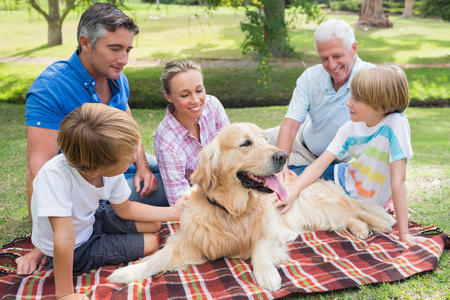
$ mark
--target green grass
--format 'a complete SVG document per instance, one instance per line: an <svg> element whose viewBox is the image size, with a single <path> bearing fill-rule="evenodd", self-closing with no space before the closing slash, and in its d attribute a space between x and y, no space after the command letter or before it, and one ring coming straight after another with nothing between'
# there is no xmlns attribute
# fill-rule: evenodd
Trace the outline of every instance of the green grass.
<svg viewBox="0 0 450 300"><path fill-rule="evenodd" d="M146 59L168 59L178 57L192 58L229 59L244 58L239 48L243 37L239 24L244 18L242 10L227 8L220 8L209 13L203 7L193 6L161 5L161 9L157 10L155 5L134 1L126 1L130 9L126 12L135 19L140 28L140 32L130 58L135 60ZM409 63L425 63L429 64L448 63L450 56L450 26L448 22L432 19L411 18L407 19L397 16L393 16L389 19L394 23L394 27L389 29L356 29L356 37L359 42L359 53L362 58L372 62ZM0 57L26 56L31 57L55 57L65 59L72 54L76 46L76 29L80 11L72 11L63 23L64 45L49 48L45 46L47 42L47 25L43 18L31 9L21 8L13 11L0 10L0 36L8 37L6 42L0 44ZM315 23L295 25L296 21L292 26L291 36L292 44L298 52L304 52L306 61L318 61L313 46L313 30L317 26ZM330 13L329 18L335 17L344 19L351 24L355 24L358 18L357 14L336 14ZM294 21L302 20L297 14ZM157 17L156 21L149 17Z"/></svg>
<svg viewBox="0 0 450 300"><path fill-rule="evenodd" d="M305 67L297 66L287 66L283 67L273 67L271 71L271 81L264 87L257 83L258 77L254 67L241 68L235 67L203 67L205 85L207 92L218 97L225 107L245 107L252 106L285 105L289 103L296 80L303 71ZM405 70L410 84L411 106L429 106L443 104L448 106L450 102L450 92L448 88L450 81L450 68L414 68ZM130 105L134 108L157 108L166 106L166 101L162 95L159 78L163 67L127 67L125 71L130 83ZM35 64L29 65L22 63L0 63L0 102L6 101L10 102L25 103L25 93L34 80L46 66L45 64L39 65Z"/></svg>
<svg viewBox="0 0 450 300"><path fill-rule="evenodd" d="M407 182L412 219L424 225L435 224L446 233L450 233L449 203L450 187L449 183L450 173L450 122L449 118L450 108L408 108L405 113L410 120L414 157L408 165ZM26 150L26 131L24 123L25 105L0 103L0 162L4 175L0 177L0 245L20 235L29 233L31 228L28 221L25 190ZM450 299L450 260L447 250L443 255L437 270L410 278L394 284L387 283L322 294L306 295L310 299ZM286 110L285 105L275 107L241 108L226 109L232 122L246 121L253 122L266 129L280 124ZM133 109L133 115L141 127L146 152L153 153L153 135L156 127L164 116L164 109ZM288 299L297 299L300 295L294 295Z"/></svg>

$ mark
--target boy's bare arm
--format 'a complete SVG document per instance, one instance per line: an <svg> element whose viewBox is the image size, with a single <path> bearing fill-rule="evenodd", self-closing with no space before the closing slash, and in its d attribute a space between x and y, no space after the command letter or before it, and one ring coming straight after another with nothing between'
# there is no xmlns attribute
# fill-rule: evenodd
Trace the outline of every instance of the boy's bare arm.
<svg viewBox="0 0 450 300"><path fill-rule="evenodd" d="M163 207L153 206L133 201L126 200L126 201L120 204L111 204L112 208L119 217L126 220L131 220L139 222L155 222L174 221L179 220L185 204L185 198L181 197L172 207Z"/></svg>
<svg viewBox="0 0 450 300"><path fill-rule="evenodd" d="M50 222L54 233L54 253L53 260L54 264L55 294L57 299L64 297L71 298L76 298L77 295L74 294L73 277L73 257L75 241L75 235L73 227L72 218L70 217L49 217ZM79 295L77 296L81 297L83 296Z"/></svg>
<svg viewBox="0 0 450 300"><path fill-rule="evenodd" d="M285 201L281 201L277 202L277 207L284 206L281 212L284 213L288 211L292 205L293 201L296 199L303 189L319 178L320 176L336 157L337 156L327 150L321 155L310 165L306 168L293 184L289 187L288 192L288 197Z"/></svg>
<svg viewBox="0 0 450 300"><path fill-rule="evenodd" d="M397 220L397 224L399 229L399 236L400 240L404 241L413 242L420 242L426 240L423 237L415 236L409 234L408 225L408 205L406 189L405 183L406 177L406 159L403 159L390 163L390 174L391 180L392 198L395 212Z"/></svg>

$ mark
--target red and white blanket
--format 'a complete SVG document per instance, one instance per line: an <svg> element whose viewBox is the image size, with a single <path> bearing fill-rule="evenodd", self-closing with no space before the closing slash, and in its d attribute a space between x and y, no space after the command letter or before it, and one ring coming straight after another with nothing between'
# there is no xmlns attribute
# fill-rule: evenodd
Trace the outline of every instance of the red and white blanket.
<svg viewBox="0 0 450 300"><path fill-rule="evenodd" d="M264 290L257 285L253 276L250 261L230 258L225 258L190 267L185 270L169 272L159 276L139 281L126 285L110 283L106 279L118 266L106 266L78 276L74 276L74 284L77 292L84 293L93 299L217 299L237 299L242 298L269 299L282 297L292 293L313 293L348 288L375 283L397 281L419 273L435 269L445 248L449 246L448 236L438 232L435 226L424 227L410 222L410 230L418 234L428 234L427 241L418 245L399 242L396 227L390 235L377 233L366 240L360 240L346 231L328 232L318 231L301 234L295 241L289 244L290 260L278 269L282 277L282 288L274 293ZM29 236L19 238L4 246L0 252L0 299L18 298L35 299L47 299L54 298L53 271L41 269L29 276L19 276L14 274L15 267L14 260L17 256L26 254L32 248ZM166 238L180 227L177 223L164 223L160 232L161 246L165 243Z"/></svg>

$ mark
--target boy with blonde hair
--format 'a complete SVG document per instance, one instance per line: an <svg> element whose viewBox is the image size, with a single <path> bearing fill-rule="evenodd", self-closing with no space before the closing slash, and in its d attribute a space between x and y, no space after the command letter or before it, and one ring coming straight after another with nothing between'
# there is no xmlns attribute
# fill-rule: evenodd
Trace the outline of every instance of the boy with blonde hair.
<svg viewBox="0 0 450 300"><path fill-rule="evenodd" d="M50 267L54 267L54 274L57 298L74 299L81 299L84 295L74 294L72 272L87 272L91 269L100 267L107 264L117 264L135 260L156 250L158 246L158 239L154 233L159 230L161 221L178 220L183 209L183 200L172 207L157 207L127 200L131 192L123 173L135 159L140 145L140 135L138 125L129 114L113 107L98 103L86 103L66 116L61 123L57 141L62 153L49 160L39 171L34 181L31 208L33 218L32 243L48 257ZM99 204L101 199L108 200L110 204Z"/></svg>
<svg viewBox="0 0 450 300"><path fill-rule="evenodd" d="M337 158L341 160L347 157L352 157L349 162L336 164L334 168L334 181L351 197L365 203L371 203L386 207L393 200L399 231L399 237L401 241L417 242L422 241L423 237L411 236L408 231L408 207L405 183L407 161L412 157L413 153L410 141L410 128L407 117L402 113L409 104L409 95L407 79L405 74L400 68L393 66L385 66L362 70L355 75L351 83L351 97L347 104L350 110L350 120L339 128L336 135L323 154L304 171L290 188L287 200L278 206L285 205L284 212L290 208L294 200L304 188L316 180L331 163Z"/></svg>

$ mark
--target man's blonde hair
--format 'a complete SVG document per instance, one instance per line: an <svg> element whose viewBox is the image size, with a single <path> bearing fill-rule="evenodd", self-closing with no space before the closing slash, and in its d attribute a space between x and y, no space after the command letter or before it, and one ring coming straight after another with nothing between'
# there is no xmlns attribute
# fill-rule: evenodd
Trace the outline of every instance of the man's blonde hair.
<svg viewBox="0 0 450 300"><path fill-rule="evenodd" d="M360 71L354 76L351 82L351 93L354 99L368 104L378 111L386 113L386 114L394 112L403 112L407 107L410 101L408 84L406 76L403 70L396 66L381 66L379 67L371 68Z"/></svg>
<svg viewBox="0 0 450 300"><path fill-rule="evenodd" d="M140 144L140 134L138 125L130 115L126 112L101 103L87 103L74 110L64 118L60 125L57 141L62 153L66 156L68 163L73 167L83 172L90 172L98 170L126 160L132 160Z"/></svg>

